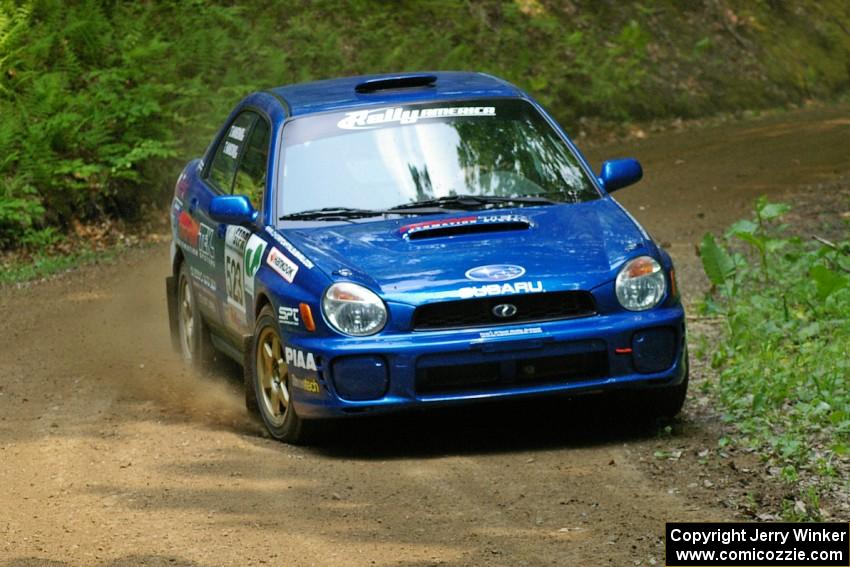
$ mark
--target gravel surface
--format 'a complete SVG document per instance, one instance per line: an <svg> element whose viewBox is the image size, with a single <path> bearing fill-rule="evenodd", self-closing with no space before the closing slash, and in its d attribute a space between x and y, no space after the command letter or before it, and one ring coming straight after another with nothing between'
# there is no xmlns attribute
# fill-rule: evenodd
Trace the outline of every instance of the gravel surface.
<svg viewBox="0 0 850 567"><path fill-rule="evenodd" d="M667 428L612 414L603 399L508 405L346 423L337 440L321 448L295 448L272 441L244 410L237 368L223 367L219 376L199 377L185 370L169 348L163 284L169 265L166 245L128 251L117 263L91 266L19 288L0 291L0 566L260 565L663 565L664 521L719 521L759 517L781 496L782 488L752 455L721 454L716 445L721 426L699 387L710 371L694 360L692 395L682 416ZM693 302L705 285L693 247L706 230L720 230L747 213L754 198L762 193L794 203L818 203L818 191L850 175L850 107L800 110L760 120L650 135L644 139L592 149L591 160L632 154L644 163L645 181L616 195L673 255L687 302Z"/></svg>

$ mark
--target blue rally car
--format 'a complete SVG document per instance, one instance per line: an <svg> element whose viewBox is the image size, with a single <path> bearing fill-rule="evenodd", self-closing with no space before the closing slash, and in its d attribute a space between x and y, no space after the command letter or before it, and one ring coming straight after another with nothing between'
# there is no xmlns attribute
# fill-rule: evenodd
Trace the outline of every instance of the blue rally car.
<svg viewBox="0 0 850 567"><path fill-rule="evenodd" d="M179 177L171 210L173 275L166 282L172 336L184 359L202 366L218 351L244 365L247 405L259 413L272 436L291 443L306 442L319 419L507 398L624 390L623 398L655 416L674 416L683 404L689 380L684 317L670 258L609 194L642 178L641 166L633 159L607 161L597 176L557 123L525 92L498 78L479 73L443 72L357 77L286 86L252 94L239 103L202 158L190 162Z"/></svg>

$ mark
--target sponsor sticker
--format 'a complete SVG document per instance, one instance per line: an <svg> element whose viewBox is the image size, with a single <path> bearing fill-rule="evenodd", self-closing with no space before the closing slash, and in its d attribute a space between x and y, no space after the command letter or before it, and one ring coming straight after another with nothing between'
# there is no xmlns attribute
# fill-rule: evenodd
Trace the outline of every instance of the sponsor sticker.
<svg viewBox="0 0 850 567"><path fill-rule="evenodd" d="M247 242L251 235L249 230L240 226L229 225L226 232L225 243L225 270L226 292L228 304L232 305L241 314L240 323L246 324L245 314L246 310L245 283L243 263L244 253Z"/></svg>
<svg viewBox="0 0 850 567"><path fill-rule="evenodd" d="M197 282L211 291L214 292L218 289L214 278L198 269L194 267L190 267L190 276Z"/></svg>
<svg viewBox="0 0 850 567"><path fill-rule="evenodd" d="M239 146L229 141L225 141L223 152L226 155L234 159L234 160L238 158Z"/></svg>
<svg viewBox="0 0 850 567"><path fill-rule="evenodd" d="M405 237L411 234L419 231L475 224L478 220L477 216L462 217L454 218L438 221L425 221L402 226L399 230Z"/></svg>
<svg viewBox="0 0 850 567"><path fill-rule="evenodd" d="M238 141L243 141L246 133L246 128L237 126L236 125L232 125L227 136Z"/></svg>
<svg viewBox="0 0 850 567"><path fill-rule="evenodd" d="M214 229L202 222L199 229L198 244L198 254L199 258L212 267L215 267L214 234Z"/></svg>
<svg viewBox="0 0 850 567"><path fill-rule="evenodd" d="M495 338L512 337L544 333L541 327L532 327L530 328L504 330L497 330L480 332L479 334L480 338Z"/></svg>
<svg viewBox="0 0 850 567"><path fill-rule="evenodd" d="M417 109L406 109L402 107L393 107L370 110L362 110L346 113L345 117L338 122L338 128L350 130L363 129L369 129L389 124L396 123L404 125L413 124L421 120L445 118L492 117L496 115L495 107L489 106L457 106L455 107L448 107Z"/></svg>
<svg viewBox="0 0 850 567"><path fill-rule="evenodd" d="M460 226L482 224L523 223L531 225L531 221L526 217L519 215L509 215L483 215L459 217L435 221L423 221L402 226L399 230L403 237L407 238L412 234L422 231L456 227Z"/></svg>
<svg viewBox="0 0 850 567"><path fill-rule="evenodd" d="M184 209L182 209L178 217L178 226L177 230L178 234L178 239L192 248L197 255L198 240L199 236L200 226L196 220Z"/></svg>
<svg viewBox="0 0 850 567"><path fill-rule="evenodd" d="M290 382L293 387L298 388L307 392L316 394L320 394L320 387L318 381L313 378L303 378L295 375L290 372Z"/></svg>
<svg viewBox="0 0 850 567"><path fill-rule="evenodd" d="M266 232L282 247L308 269L313 269L314 265L312 261L307 257L290 242L271 227L266 227Z"/></svg>
<svg viewBox="0 0 850 567"><path fill-rule="evenodd" d="M272 247L267 257L267 264L281 276L285 280L289 283L293 282L298 271L298 265L292 261L276 248Z"/></svg>
<svg viewBox="0 0 850 567"><path fill-rule="evenodd" d="M298 308L290 307L279 307L279 322L282 324L292 326L300 326L300 313Z"/></svg>
<svg viewBox="0 0 850 567"><path fill-rule="evenodd" d="M306 370L317 371L317 368L313 354L293 347L284 347L285 362L289 366Z"/></svg>
<svg viewBox="0 0 850 567"><path fill-rule="evenodd" d="M267 246L266 241L252 233L245 247L243 262L244 270L244 287L246 293L252 296L254 295L254 286L255 276L261 265L263 255Z"/></svg>
<svg viewBox="0 0 850 567"><path fill-rule="evenodd" d="M460 297L464 299L517 294L536 293L545 291L541 281L532 282L527 280L525 282L490 284L478 286L470 286L462 288L458 292Z"/></svg>

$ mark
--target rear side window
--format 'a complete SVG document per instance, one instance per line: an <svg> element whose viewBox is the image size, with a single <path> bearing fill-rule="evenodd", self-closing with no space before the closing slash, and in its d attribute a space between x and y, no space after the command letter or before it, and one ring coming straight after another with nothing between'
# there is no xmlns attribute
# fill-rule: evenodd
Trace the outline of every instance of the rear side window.
<svg viewBox="0 0 850 567"><path fill-rule="evenodd" d="M243 112L230 125L227 132L220 142L215 154L209 170L209 181L219 192L230 193L240 157L246 144L251 127L258 118L254 112Z"/></svg>
<svg viewBox="0 0 850 567"><path fill-rule="evenodd" d="M270 134L270 128L267 122L258 116L248 137L236 175L233 193L247 196L257 210L261 209L263 193L265 188Z"/></svg>

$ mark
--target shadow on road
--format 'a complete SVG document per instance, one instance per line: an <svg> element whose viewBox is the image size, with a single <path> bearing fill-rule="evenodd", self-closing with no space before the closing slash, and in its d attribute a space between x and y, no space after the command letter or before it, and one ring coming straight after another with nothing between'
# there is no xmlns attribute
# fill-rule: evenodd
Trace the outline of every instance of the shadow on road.
<svg viewBox="0 0 850 567"><path fill-rule="evenodd" d="M330 457L369 459L426 458L460 455L505 453L542 449L592 446L638 440L656 436L660 424L645 416L637 415L609 396L596 396L505 402L425 411L396 415L334 421L329 423L321 441L314 449Z"/></svg>
<svg viewBox="0 0 850 567"><path fill-rule="evenodd" d="M198 567L202 564L172 556L154 555L142 555L134 554L112 560L106 560L97 564L100 567L136 567L142 565L153 567L159 566L178 567ZM2 564L0 567L68 567L75 564L62 561L43 559L32 557L20 557Z"/></svg>
<svg viewBox="0 0 850 567"><path fill-rule="evenodd" d="M361 416L327 421L311 450L331 458L372 459L435 458L454 455L492 454L518 452L541 449L595 446L652 438L667 424L648 417L629 405L627 393L615 395L596 394L574 397L558 396L543 398L482 403L375 416ZM242 368L228 359L218 360L211 372L214 379L229 386L234 395L242 396ZM261 437L267 435L258 416L253 416L253 423L234 424L236 432Z"/></svg>

